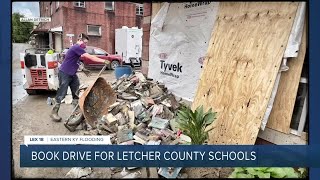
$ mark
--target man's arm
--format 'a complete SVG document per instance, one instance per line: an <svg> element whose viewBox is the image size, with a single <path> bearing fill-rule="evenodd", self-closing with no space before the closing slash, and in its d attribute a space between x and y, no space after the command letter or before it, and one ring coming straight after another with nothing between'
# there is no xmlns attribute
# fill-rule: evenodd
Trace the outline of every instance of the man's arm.
<svg viewBox="0 0 320 180"><path fill-rule="evenodd" d="M97 57L89 54L90 53L85 53L80 56L83 57L84 57L89 59L93 61L107 64L111 63L108 61Z"/></svg>

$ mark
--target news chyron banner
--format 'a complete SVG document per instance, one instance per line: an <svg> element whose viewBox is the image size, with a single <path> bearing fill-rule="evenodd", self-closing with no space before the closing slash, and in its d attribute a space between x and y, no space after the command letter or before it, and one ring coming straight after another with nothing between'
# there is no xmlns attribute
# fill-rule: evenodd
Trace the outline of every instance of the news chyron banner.
<svg viewBox="0 0 320 180"><path fill-rule="evenodd" d="M320 167L320 158L319 153L314 150L320 147L315 147L299 145L282 146L260 145L171 145L111 145L110 136L24 136L24 144L20 145L20 166L23 167Z"/></svg>

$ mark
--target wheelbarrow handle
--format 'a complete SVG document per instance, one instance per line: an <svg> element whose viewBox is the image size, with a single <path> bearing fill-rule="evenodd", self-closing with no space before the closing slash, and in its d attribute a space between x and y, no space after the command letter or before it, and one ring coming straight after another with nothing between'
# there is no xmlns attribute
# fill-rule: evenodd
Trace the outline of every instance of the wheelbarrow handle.
<svg viewBox="0 0 320 180"><path fill-rule="evenodd" d="M71 114L68 118L66 122L67 125L71 117L76 111L79 106L79 102L76 106L76 108L75 106Z"/></svg>
<svg viewBox="0 0 320 180"><path fill-rule="evenodd" d="M97 78L99 78L102 72L105 71L106 67L107 69L108 64L105 64L103 68L101 70L97 76Z"/></svg>

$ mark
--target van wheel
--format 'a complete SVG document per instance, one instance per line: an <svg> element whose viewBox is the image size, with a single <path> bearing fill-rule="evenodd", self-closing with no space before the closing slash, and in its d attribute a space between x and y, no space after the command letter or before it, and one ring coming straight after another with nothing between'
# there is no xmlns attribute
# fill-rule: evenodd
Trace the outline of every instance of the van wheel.
<svg viewBox="0 0 320 180"><path fill-rule="evenodd" d="M32 95L36 95L37 94L37 90L28 89L26 90L27 94Z"/></svg>
<svg viewBox="0 0 320 180"><path fill-rule="evenodd" d="M119 61L115 60L113 60L110 65L111 69L113 70L118 66L120 65Z"/></svg>

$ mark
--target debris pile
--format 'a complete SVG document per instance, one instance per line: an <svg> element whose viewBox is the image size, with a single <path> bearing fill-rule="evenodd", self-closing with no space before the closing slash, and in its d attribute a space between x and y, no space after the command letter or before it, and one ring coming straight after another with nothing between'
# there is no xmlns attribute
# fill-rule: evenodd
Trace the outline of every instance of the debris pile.
<svg viewBox="0 0 320 180"><path fill-rule="evenodd" d="M85 177L91 174L92 173L92 169L90 167L88 168L75 167L71 169L66 175L66 177L71 178L80 178Z"/></svg>
<svg viewBox="0 0 320 180"><path fill-rule="evenodd" d="M116 102L109 107L108 111L109 112L96 120L96 129L94 129L87 123L87 131L82 131L82 135L109 135L113 144L127 144L155 145L182 144L191 143L190 138L187 138L179 132L175 118L176 113L182 103L182 99L177 97L170 93L164 85L158 82L155 82L151 79L147 79L141 72L135 72L134 74L128 77L124 76L112 84L112 88L115 92L117 96Z"/></svg>
<svg viewBox="0 0 320 180"><path fill-rule="evenodd" d="M115 82L111 84L111 86L117 96L116 102L109 107L108 112L97 119L95 123L97 128L92 128L87 122L84 130L80 131L80 134L85 135L106 135L110 136L112 144L125 145L167 145L188 144L192 143L190 137L182 134L177 127L177 124L175 119L176 113L181 105L183 104L182 99L175 96L167 90L164 84L148 79L140 72L135 72L130 76L124 76ZM156 168L149 168L149 169L166 178L178 177L181 168L172 168L161 168L157 170ZM121 177L130 178L136 177L142 174L136 172L124 175ZM125 169L122 173L124 174Z"/></svg>

